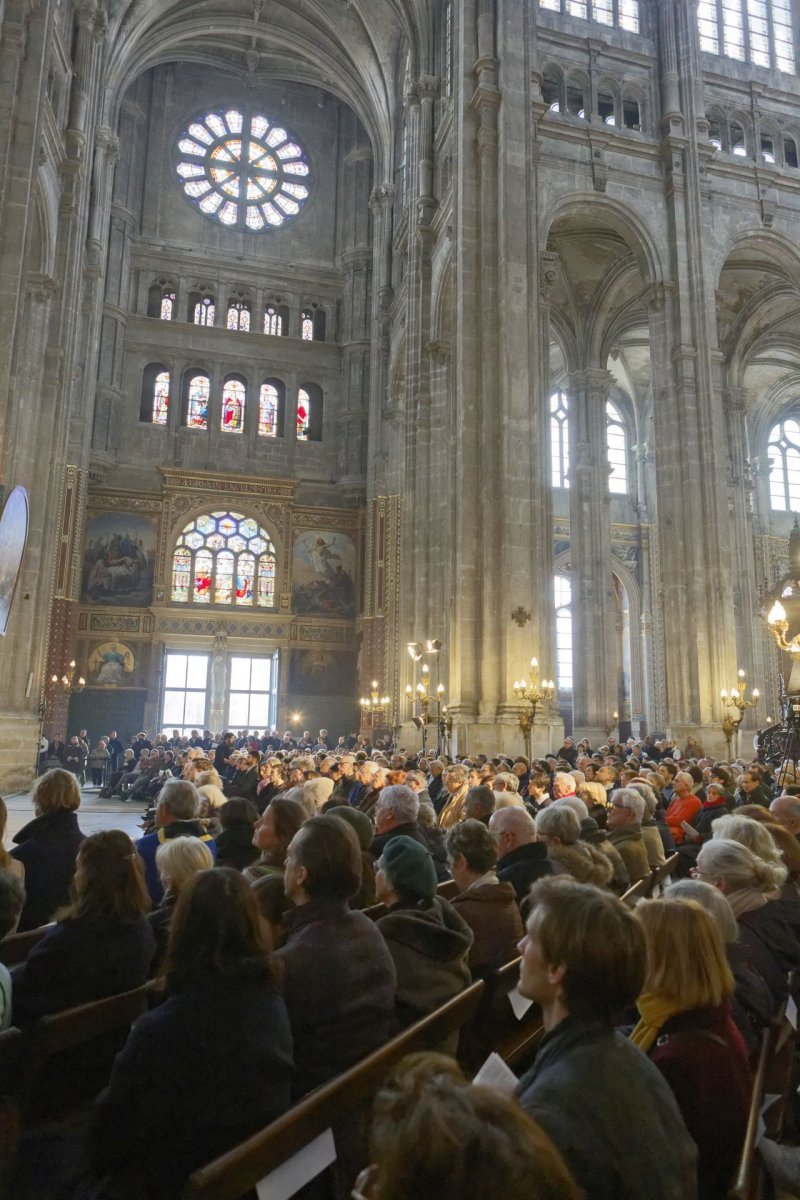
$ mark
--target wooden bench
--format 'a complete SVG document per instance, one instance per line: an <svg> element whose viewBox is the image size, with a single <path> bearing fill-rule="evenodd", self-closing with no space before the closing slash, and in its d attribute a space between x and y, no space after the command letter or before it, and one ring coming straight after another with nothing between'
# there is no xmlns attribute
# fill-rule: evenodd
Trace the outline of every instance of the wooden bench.
<svg viewBox="0 0 800 1200"><path fill-rule="evenodd" d="M533 1003L520 1020L516 1017L509 995L518 986L522 959L517 958L485 977L486 989L475 1020L463 1030L457 1058L467 1074L475 1074L490 1053L495 1052L519 1075L530 1065L539 1041L544 1033L541 1010Z"/></svg>
<svg viewBox="0 0 800 1200"><path fill-rule="evenodd" d="M437 889L437 895L445 899L451 900L459 894L459 889L454 880L447 880L438 884ZM362 910L364 914L374 921L375 921L387 915L388 909L385 904L380 903L371 906Z"/></svg>
<svg viewBox="0 0 800 1200"><path fill-rule="evenodd" d="M651 876L647 876L631 886L621 897L621 900L632 907L640 900L649 898L652 885L652 880Z"/></svg>
<svg viewBox="0 0 800 1200"><path fill-rule="evenodd" d="M764 1030L754 1079L750 1108L744 1141L734 1184L730 1192L730 1200L759 1200L767 1195L768 1182L766 1168L757 1153L761 1116L761 1110L766 1092L766 1080L769 1061L775 1046L775 1031L772 1026Z"/></svg>
<svg viewBox="0 0 800 1200"><path fill-rule="evenodd" d="M651 881L650 898L658 898L663 894L664 888L663 886L667 879L673 874L677 867L680 856L677 851L670 856L662 866L653 868L651 874Z"/></svg>
<svg viewBox="0 0 800 1200"><path fill-rule="evenodd" d="M240 1200L262 1180L342 1122L346 1122L350 1150L357 1145L360 1163L352 1154L348 1156L344 1195L348 1195L356 1174L366 1160L366 1123L373 1100L390 1072L410 1053L437 1049L476 1016L485 986L483 981L478 981L432 1014L415 1024L357 1065L307 1096L280 1118L236 1148L194 1173L190 1178L185 1195L188 1200Z"/></svg>
<svg viewBox="0 0 800 1200"><path fill-rule="evenodd" d="M11 935L0 941L0 962L9 967L15 966L24 962L33 946L37 944L53 926L47 925L32 930Z"/></svg>

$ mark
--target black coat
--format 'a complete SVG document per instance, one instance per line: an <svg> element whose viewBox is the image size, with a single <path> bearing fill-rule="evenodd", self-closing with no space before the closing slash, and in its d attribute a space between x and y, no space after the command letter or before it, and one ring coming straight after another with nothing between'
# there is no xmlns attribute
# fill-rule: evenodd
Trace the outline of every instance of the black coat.
<svg viewBox="0 0 800 1200"><path fill-rule="evenodd" d="M50 921L57 910L68 902L70 884L74 875L77 852L85 836L79 828L76 813L65 809L57 809L34 819L21 829L13 839L16 844L10 852L12 857L24 864L26 898L18 928L20 932L36 928Z"/></svg>
<svg viewBox="0 0 800 1200"><path fill-rule="evenodd" d="M92 913L63 921L52 928L31 950L25 963L14 971L12 992L13 1020L17 1023L133 989L147 982L155 950L155 940L146 916L133 921L124 921L101 914Z"/></svg>
<svg viewBox="0 0 800 1200"><path fill-rule="evenodd" d="M224 793L228 798L239 797L247 799L257 805L257 790L260 780L257 767L252 767L244 771L236 771L232 780L224 785Z"/></svg>
<svg viewBox="0 0 800 1200"><path fill-rule="evenodd" d="M788 991L787 973L800 968L800 905L796 902L783 899L775 899L738 917L739 943L760 976L764 979L776 1003L786 998Z"/></svg>
<svg viewBox="0 0 800 1200"><path fill-rule="evenodd" d="M374 838L371 848L372 857L377 861L382 855L386 845L394 838L401 835L408 836L425 847L431 854L439 883L448 880L450 875L447 865L446 850L442 831L421 826L413 821L396 827Z"/></svg>
<svg viewBox="0 0 800 1200"><path fill-rule="evenodd" d="M259 858L260 852L253 844L253 826L246 823L236 823L221 832L215 839L217 851L216 858L216 865L222 867L228 867L241 871Z"/></svg>
<svg viewBox="0 0 800 1200"><path fill-rule="evenodd" d="M293 1092L297 1097L348 1069L389 1040L393 1026L396 977L395 968L385 942L375 923L359 911L350 911L344 902L316 900L286 913L287 942L274 956L283 977L283 990L294 1038L296 1071Z"/></svg>
<svg viewBox="0 0 800 1200"><path fill-rule="evenodd" d="M513 886L519 903L527 898L531 885L540 878L554 874L553 865L547 854L547 848L544 843L535 842L516 847L498 860L496 870L498 878L501 882L510 882Z"/></svg>
<svg viewBox="0 0 800 1200"><path fill-rule="evenodd" d="M189 1173L233 1147L281 1115L289 1107L292 1066L292 1044L285 1004L266 978L226 979L209 975L198 985L175 994L137 1022L115 1063L108 1089L98 1098L87 1144L95 1174L140 1185L130 1192L143 1200L178 1200Z"/></svg>

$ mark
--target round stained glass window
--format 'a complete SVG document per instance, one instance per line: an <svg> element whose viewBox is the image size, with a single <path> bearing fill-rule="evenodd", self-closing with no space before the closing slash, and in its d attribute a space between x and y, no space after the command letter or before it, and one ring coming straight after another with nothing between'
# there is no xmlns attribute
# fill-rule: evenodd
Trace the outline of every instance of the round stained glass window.
<svg viewBox="0 0 800 1200"><path fill-rule="evenodd" d="M178 143L179 156L176 171L185 196L203 213L227 227L258 232L279 227L299 213L310 195L310 168L303 149L287 130L261 114L247 114L237 109L212 112L193 121L182 134Z"/></svg>

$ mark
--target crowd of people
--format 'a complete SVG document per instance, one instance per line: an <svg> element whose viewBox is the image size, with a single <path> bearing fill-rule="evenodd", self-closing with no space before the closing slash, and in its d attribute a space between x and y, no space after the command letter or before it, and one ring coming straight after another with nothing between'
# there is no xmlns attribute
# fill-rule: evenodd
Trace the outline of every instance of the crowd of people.
<svg viewBox="0 0 800 1200"><path fill-rule="evenodd" d="M132 1197L175 1199L192 1170L245 1139L311 1090L333 1078L481 978L521 955L519 992L541 1008L544 1034L511 1099L467 1081L449 1057L425 1055L405 1063L377 1097L369 1150L373 1163L352 1194L382 1200L418 1195L635 1200L725 1200L741 1150L760 1035L788 996L800 959L800 785L776 784L774 764L714 761L695 743L682 750L654 740L592 748L567 738L558 752L536 761L500 756L424 757L355 740L331 747L325 731L272 747L254 732L138 737L118 749L102 786L144 806L145 833L136 842L115 829L84 836L80 828L81 772L65 764L46 771L33 785L34 818L0 854L0 935L48 926L21 967L0 973L0 1028L159 980L158 1003L135 1025L93 1113L80 1170L80 1196L117 1195L109 1181L124 1179ZM632 907L620 897L677 852L679 865L663 897ZM438 888L447 879L458 891L448 901Z"/></svg>

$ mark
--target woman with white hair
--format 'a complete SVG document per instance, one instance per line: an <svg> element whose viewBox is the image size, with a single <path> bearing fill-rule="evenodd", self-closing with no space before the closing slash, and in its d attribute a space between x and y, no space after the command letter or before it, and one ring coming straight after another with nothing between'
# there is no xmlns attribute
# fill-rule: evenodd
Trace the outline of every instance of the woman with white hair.
<svg viewBox="0 0 800 1200"><path fill-rule="evenodd" d="M580 882L594 884L600 887L609 886L613 873L613 868L607 857L593 845L579 840L581 827L579 817L571 807L556 803L540 811L535 818L537 839L546 845L549 858Z"/></svg>
<svg viewBox="0 0 800 1200"><path fill-rule="evenodd" d="M700 849L694 876L715 886L726 896L739 925L740 940L755 968L765 981L776 1003L785 998L788 990L788 973L800 967L800 915L797 905L776 897L787 876L786 868L778 863L760 858L740 842L722 838L713 838Z"/></svg>
<svg viewBox="0 0 800 1200"><path fill-rule="evenodd" d="M198 871L214 868L214 859L206 844L195 837L183 836L165 841L156 852L156 867L164 892L161 902L147 917L156 941L156 952L153 960L152 973L158 976L166 950L174 910L181 888Z"/></svg>

